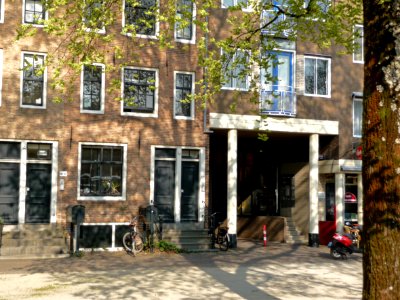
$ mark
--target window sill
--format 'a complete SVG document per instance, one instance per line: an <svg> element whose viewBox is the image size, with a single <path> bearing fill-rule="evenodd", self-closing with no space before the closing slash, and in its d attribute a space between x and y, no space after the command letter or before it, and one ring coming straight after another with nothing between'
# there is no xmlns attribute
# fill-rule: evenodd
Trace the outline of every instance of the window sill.
<svg viewBox="0 0 400 300"><path fill-rule="evenodd" d="M126 196L88 196L78 196L77 200L80 201L126 201Z"/></svg>

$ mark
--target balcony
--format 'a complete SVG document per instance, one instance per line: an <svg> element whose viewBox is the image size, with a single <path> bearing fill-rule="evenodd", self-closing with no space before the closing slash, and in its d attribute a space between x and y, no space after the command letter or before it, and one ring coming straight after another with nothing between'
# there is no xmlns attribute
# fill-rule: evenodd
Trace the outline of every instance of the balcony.
<svg viewBox="0 0 400 300"><path fill-rule="evenodd" d="M287 86L271 85L266 87L260 91L260 110L261 114L271 115L294 116L296 115L296 95L292 86Z"/></svg>

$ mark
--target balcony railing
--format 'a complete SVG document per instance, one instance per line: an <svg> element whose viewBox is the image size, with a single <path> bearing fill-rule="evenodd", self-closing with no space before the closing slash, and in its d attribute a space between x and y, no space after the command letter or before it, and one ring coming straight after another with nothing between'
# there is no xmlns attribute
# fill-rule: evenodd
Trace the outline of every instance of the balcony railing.
<svg viewBox="0 0 400 300"><path fill-rule="evenodd" d="M292 87L288 86L268 86L260 91L260 109L262 114L277 115L292 116L296 116L296 95Z"/></svg>
<svg viewBox="0 0 400 300"><path fill-rule="evenodd" d="M292 30L292 28L284 28L289 26L286 23L283 27L282 24L288 22L290 23L294 21L293 20L285 15L283 14L278 15L277 19L273 20L277 15L277 11L271 10L264 10L261 15L261 27L268 25L260 31L262 34L271 35L278 35L284 37L288 37Z"/></svg>

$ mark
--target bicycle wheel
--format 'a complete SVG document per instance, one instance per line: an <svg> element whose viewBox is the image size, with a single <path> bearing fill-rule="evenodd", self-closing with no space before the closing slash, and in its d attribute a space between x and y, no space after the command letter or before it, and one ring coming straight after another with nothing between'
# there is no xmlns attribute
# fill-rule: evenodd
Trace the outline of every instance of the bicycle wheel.
<svg viewBox="0 0 400 300"><path fill-rule="evenodd" d="M226 235L225 235L221 237L220 238L219 243L219 247L221 251L227 251L229 247L229 237L227 233Z"/></svg>
<svg viewBox="0 0 400 300"><path fill-rule="evenodd" d="M144 246L143 240L141 236L137 233L134 238L134 243L133 250L134 254L141 252L143 250Z"/></svg>
<svg viewBox="0 0 400 300"><path fill-rule="evenodd" d="M133 243L132 236L130 232L126 232L124 235L122 240L123 244L124 247L127 252L133 252Z"/></svg>

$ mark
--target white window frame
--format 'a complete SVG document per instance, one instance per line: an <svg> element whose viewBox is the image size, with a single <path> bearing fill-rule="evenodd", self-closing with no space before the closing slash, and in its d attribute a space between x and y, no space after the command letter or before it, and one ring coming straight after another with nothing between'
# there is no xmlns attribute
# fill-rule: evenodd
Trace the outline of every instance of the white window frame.
<svg viewBox="0 0 400 300"><path fill-rule="evenodd" d="M360 37L361 41L361 45L359 45L361 50L362 60L358 60L356 59L354 51L353 52L353 63L365 64L364 63L364 54L365 56L364 49L364 29L363 25L355 25L353 30L356 31L356 28L361 29L362 29L362 36ZM356 43L359 41L354 40L354 43Z"/></svg>
<svg viewBox="0 0 400 300"><path fill-rule="evenodd" d="M247 2L247 6L242 8L242 11L250 11L252 10L249 2L251 1L247 0L244 0ZM231 6L225 6L224 4L224 0L221 0L221 8L226 9L233 6ZM235 6L237 6L239 1L241 0L233 0L234 4L232 5Z"/></svg>
<svg viewBox="0 0 400 300"><path fill-rule="evenodd" d="M333 1L329 0L329 4L326 10L323 10L324 13L327 13L332 4L332 2ZM307 8L308 4L311 1L309 0L305 0L304 3L304 8ZM321 1L315 1L317 2L316 4L322 9L321 5Z"/></svg>
<svg viewBox="0 0 400 300"><path fill-rule="evenodd" d="M353 137L360 138L362 137L362 124L363 114L363 110L361 110L360 122L358 124L355 122L356 118L355 109L355 103L357 102L361 102L361 108L363 104L363 100L362 95L361 93L353 93L352 101L353 99L352 106L352 121ZM360 133L361 134L357 134L356 131L359 131ZM356 128L356 127L360 127L361 128Z"/></svg>
<svg viewBox="0 0 400 300"><path fill-rule="evenodd" d="M0 0L0 23L4 23L4 18L5 20L4 14L5 10L4 5L5 7L5 0Z"/></svg>
<svg viewBox="0 0 400 300"><path fill-rule="evenodd" d="M250 80L250 76L249 75L245 77L246 83L246 87L244 88L238 88L237 85L237 78L233 78L234 82L234 87L223 86L225 85L223 83L221 86L221 90L228 90L241 91L245 91L245 92L249 91ZM250 57L250 53L247 51L239 49L237 49L233 57L232 56L232 60L233 62L236 58L238 52L240 52L247 53L248 57ZM221 56L224 54L223 49L221 49ZM250 69L250 66L249 67Z"/></svg>
<svg viewBox="0 0 400 300"><path fill-rule="evenodd" d="M82 142L78 142L78 164L77 187L77 199L80 201L126 201L127 179L127 151L128 149L127 144L111 143L100 143ZM123 155L122 178L122 188L121 195L116 197L110 196L81 196L80 192L81 170L82 146L102 146L123 147Z"/></svg>
<svg viewBox="0 0 400 300"><path fill-rule="evenodd" d="M304 95L307 96L314 97L331 98L331 71L332 73L331 66L331 58L329 57L317 56L309 55L305 55L304 58ZM326 95L306 93L306 78L305 73L306 63L306 59L324 60L328 61L327 80L327 93ZM316 75L315 72L314 75Z"/></svg>
<svg viewBox="0 0 400 300"><path fill-rule="evenodd" d="M190 161L190 159L182 159L182 150L190 149L191 150L199 150L199 158L192 161L199 161L199 177L198 200L198 222L204 221L205 211L205 192L206 188L205 157L205 147L195 147L185 146L181 147L177 146L153 145L151 147L151 156L150 179L150 199L149 204L152 205L155 203L153 198L155 189L155 160L156 162L155 150L161 148L176 149L176 155L174 159L170 158L166 158L165 160L175 160L175 189L174 194L175 198L174 209L174 215L175 223L180 223L181 199L181 177L182 171L181 169L182 161Z"/></svg>
<svg viewBox="0 0 400 300"><path fill-rule="evenodd" d="M176 41L182 43L195 44L196 40L196 26L195 22L196 16L196 5L194 1L193 0L192 15L192 25L191 23L192 36L190 40L177 37L177 29L175 24L174 33L174 37Z"/></svg>
<svg viewBox="0 0 400 300"><path fill-rule="evenodd" d="M84 30L87 32L95 32L101 34L105 34L106 32L106 28L105 30L104 23L102 28L92 28L86 27L85 21L85 17L83 16L82 22L84 27ZM98 0L100 4L103 4L102 0ZM86 8L86 2L84 8L85 10ZM85 15L84 13L83 15Z"/></svg>
<svg viewBox="0 0 400 300"><path fill-rule="evenodd" d="M23 24L27 24L31 25L35 27L42 27L46 26L44 24L30 23L25 22L25 11L26 5L25 7L26 1L27 0L23 0L22 13L22 22ZM49 11L45 10L45 13L43 21L49 20L48 19L48 12ZM1 3L4 4L4 3L5 2ZM3 9L3 4L2 7ZM5 0L1 0L3 1Z"/></svg>
<svg viewBox="0 0 400 300"><path fill-rule="evenodd" d="M159 82L159 70L154 68L148 68L136 67L128 66L123 68L122 67L121 76L121 115L124 116L146 117L158 118L158 104ZM139 112L124 112L124 70L127 69L135 69L140 70L155 71L155 79L154 88L155 86L154 95L154 108L153 113Z"/></svg>
<svg viewBox="0 0 400 300"><path fill-rule="evenodd" d="M159 35L159 23L156 17L155 27L155 31L154 35L136 34L135 37L142 38L153 39L157 39L157 38ZM122 3L122 28L125 28L126 24L125 23L125 0L123 0ZM156 0L157 10L159 10L159 0ZM126 32L127 33L122 33L127 36L132 36L132 33Z"/></svg>
<svg viewBox="0 0 400 300"><path fill-rule="evenodd" d="M83 101L84 81L84 66L82 66L81 76L81 80L80 101L80 112L82 113L97 114L104 114L105 98L105 65L103 64L98 63L94 63L90 65L97 66L98 66L102 68L101 82L101 89L100 106L100 110L92 110L84 109L83 105Z"/></svg>
<svg viewBox="0 0 400 300"><path fill-rule="evenodd" d="M47 65L45 68L43 75L43 92L42 96L43 96L42 106L29 105L23 104L23 93L24 71L24 56L27 55L34 55L43 56L43 60L45 63L47 55L46 53L34 52L23 51L21 54L20 85L20 107L25 108L42 109L46 109L47 101Z"/></svg>
<svg viewBox="0 0 400 300"><path fill-rule="evenodd" d="M3 75L2 77L3 71L3 49L0 48L0 108L2 104L2 79Z"/></svg>
<svg viewBox="0 0 400 300"><path fill-rule="evenodd" d="M174 98L173 105L173 109L174 117L175 119L194 120L195 116L195 108L194 101L191 101L190 106L190 112L191 110L190 116L177 116L176 113L176 105L175 107L176 102L175 97L176 99L176 78L177 74L188 74L192 75L192 86L191 84L192 96L195 92L195 74L196 73L192 72L174 71L174 95L173 100Z"/></svg>

